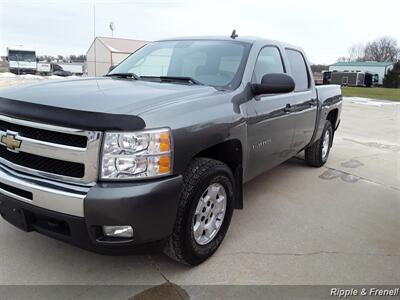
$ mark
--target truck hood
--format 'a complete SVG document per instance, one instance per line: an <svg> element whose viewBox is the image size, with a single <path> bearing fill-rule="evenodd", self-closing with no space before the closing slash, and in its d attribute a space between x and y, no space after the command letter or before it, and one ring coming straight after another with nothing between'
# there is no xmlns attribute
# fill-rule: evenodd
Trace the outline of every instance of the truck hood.
<svg viewBox="0 0 400 300"><path fill-rule="evenodd" d="M49 81L42 83L20 87L0 90L0 97L10 99L36 104L50 106L59 108L92 112L129 115L138 115L143 112L171 102L190 100L198 97L207 96L218 91L214 88L206 86L163 83L104 77L96 78L74 79L65 80Z"/></svg>

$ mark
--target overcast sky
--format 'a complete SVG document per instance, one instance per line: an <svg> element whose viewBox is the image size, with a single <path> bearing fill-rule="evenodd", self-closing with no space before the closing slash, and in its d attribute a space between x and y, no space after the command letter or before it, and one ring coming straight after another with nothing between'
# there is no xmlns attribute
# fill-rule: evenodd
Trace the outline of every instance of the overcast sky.
<svg viewBox="0 0 400 300"><path fill-rule="evenodd" d="M116 27L114 37L149 40L188 35L229 35L234 27L239 35L254 35L279 40L304 47L310 61L314 63L334 63L338 57L347 55L347 50L352 44L365 42L383 35L390 35L400 41L400 0L345 0L324 1L320 0L280 0L276 1L258 0L213 0L159 1L97 0L0 0L0 54L5 55L7 47L18 45L36 49L38 54L47 54L52 55L85 54L94 36L93 14L95 5L96 17L96 36L112 36L108 27L110 21L114 21Z"/></svg>

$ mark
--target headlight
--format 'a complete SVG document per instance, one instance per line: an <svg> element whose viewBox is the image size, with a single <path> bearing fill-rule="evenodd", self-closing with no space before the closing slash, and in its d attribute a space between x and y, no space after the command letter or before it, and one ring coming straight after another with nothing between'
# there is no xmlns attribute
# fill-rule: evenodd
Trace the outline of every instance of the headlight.
<svg viewBox="0 0 400 300"><path fill-rule="evenodd" d="M100 178L105 180L128 179L132 179L144 177L148 178L161 176L171 174L171 156L172 150L170 129L161 129L159 130L152 130L133 132L106 132L104 138L102 153L101 170Z"/></svg>

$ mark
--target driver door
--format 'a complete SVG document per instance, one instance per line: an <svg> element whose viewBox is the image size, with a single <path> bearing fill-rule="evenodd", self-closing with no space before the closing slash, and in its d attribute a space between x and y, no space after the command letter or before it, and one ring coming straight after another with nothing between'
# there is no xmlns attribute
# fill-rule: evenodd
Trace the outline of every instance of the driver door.
<svg viewBox="0 0 400 300"><path fill-rule="evenodd" d="M248 178L250 179L277 165L293 156L294 152L291 147L294 134L295 122L295 118L290 109L290 105L294 104L293 93L286 94L272 94L256 96L250 101L254 108L254 114L248 118L248 151L249 155L248 164ZM286 73L286 71L279 48L272 46L265 46L260 52L255 67L252 82L260 83L263 75L271 73Z"/></svg>

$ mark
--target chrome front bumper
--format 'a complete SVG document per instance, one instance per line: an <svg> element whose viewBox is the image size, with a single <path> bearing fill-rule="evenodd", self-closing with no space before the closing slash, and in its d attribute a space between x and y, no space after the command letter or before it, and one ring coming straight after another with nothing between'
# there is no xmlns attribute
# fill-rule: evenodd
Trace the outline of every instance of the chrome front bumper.
<svg viewBox="0 0 400 300"><path fill-rule="evenodd" d="M70 215L82 217L84 216L84 200L91 187L83 187L49 180L18 173L0 164L0 193L7 196L33 205L39 207L58 212Z"/></svg>

